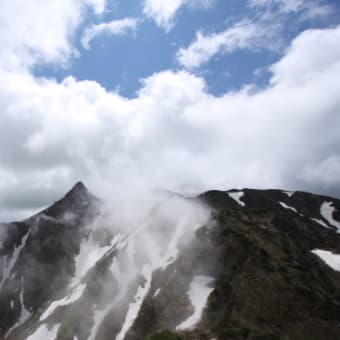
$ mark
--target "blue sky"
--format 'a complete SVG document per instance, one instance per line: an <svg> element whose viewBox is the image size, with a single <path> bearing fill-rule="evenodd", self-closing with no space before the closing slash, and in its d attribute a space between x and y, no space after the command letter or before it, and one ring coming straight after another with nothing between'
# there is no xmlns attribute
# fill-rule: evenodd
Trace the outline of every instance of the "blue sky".
<svg viewBox="0 0 340 340"><path fill-rule="evenodd" d="M188 194L198 193L212 188L223 189L251 187L311 191L340 197L340 5L338 0L109 0L64 0L52 1L30 0L3 0L0 15L0 160L0 220L10 220L27 216L64 194L76 181L81 180L100 196L112 193L141 191L151 188L160 187Z"/></svg>
<svg viewBox="0 0 340 340"><path fill-rule="evenodd" d="M259 22L265 11L264 7L250 7L248 0L217 0L211 1L209 6L182 6L174 16L172 28L168 31L162 27L157 26L156 22L143 13L144 1L128 0L124 1L108 1L106 11L99 16L90 11L89 15L78 29L74 41L80 56L71 60L67 68L61 68L55 65L38 65L35 70L35 74L41 76L55 77L61 80L70 74L79 80L94 80L109 90L118 90L123 96L134 97L141 85L140 80L158 72L169 69L176 70L183 68L176 58L176 54L179 48L188 46L195 40L196 32L201 31L208 35L226 30L239 21L248 20ZM285 13L279 12L275 14L284 26L273 39L280 40L280 44L272 49L267 49L260 45L257 49L237 49L231 53L218 53L205 64L191 71L203 77L206 81L210 92L216 95L220 95L231 90L238 90L247 83L261 87L266 86L269 79L269 74L267 68L281 57L292 39L305 29L330 27L339 23L339 2L334 1L312 2L312 6L329 6L330 11L325 14L305 18L303 10ZM102 22L106 23L127 18L139 19L138 27L133 33L112 35L103 34L94 39L89 50L84 49L80 42L82 34L87 26ZM272 10L277 10L274 4Z"/></svg>

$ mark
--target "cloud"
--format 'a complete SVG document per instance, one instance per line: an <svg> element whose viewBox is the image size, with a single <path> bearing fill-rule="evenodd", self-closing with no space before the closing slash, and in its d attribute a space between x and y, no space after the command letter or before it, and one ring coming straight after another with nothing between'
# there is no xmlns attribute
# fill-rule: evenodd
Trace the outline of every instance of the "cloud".
<svg viewBox="0 0 340 340"><path fill-rule="evenodd" d="M107 7L107 4L109 0L87 0L87 3L93 8L94 12L98 15L100 15L104 13Z"/></svg>
<svg viewBox="0 0 340 340"><path fill-rule="evenodd" d="M92 10L99 14L105 10L106 1L102 0L67 0L49 1L31 0L27 1L14 0L10 1L3 1L1 5L0 18L0 40L1 44L0 55L0 68L4 69L23 68L31 67L39 63L45 63L66 64L70 57L74 56L78 53L73 46L73 40L77 29L84 18L85 14L88 9Z"/></svg>
<svg viewBox="0 0 340 340"><path fill-rule="evenodd" d="M159 27L161 27L167 31L169 31L173 28L174 24L175 17L181 7L186 6L193 8L207 8L213 5L216 0L145 0L144 5L144 14L148 17L153 19Z"/></svg>
<svg viewBox="0 0 340 340"><path fill-rule="evenodd" d="M272 75L268 88L258 89L250 84L239 91L229 92L216 98L208 92L204 79L187 71L162 71L142 80L141 87L135 98L129 99L115 92L108 91L94 81L80 81L70 76L61 81L35 77L30 70L34 65L46 63L66 64L75 52L73 45L75 34L89 9L98 15L104 12L107 1L61 1L54 3L31 0L24 3L14 0L3 3L0 15L0 38L3 47L0 52L0 188L0 220L23 217L64 193L77 180L83 180L94 189L105 189L109 181L131 190L142 185L149 187L163 187L182 192L199 192L210 188L245 187L280 187L340 194L340 183L333 179L339 166L340 152L339 90L340 58L340 27L308 30L296 37L279 61L270 68ZM190 68L202 64L218 53L229 53L238 48L260 48L272 38L255 21L241 21L222 33L203 35L183 53L183 64Z"/></svg>
<svg viewBox="0 0 340 340"><path fill-rule="evenodd" d="M271 67L272 76L269 86L262 90L251 86L216 97L209 93L203 79L186 71L163 71L144 79L136 97L131 99L106 90L94 81L78 81L70 76L61 82L50 79L36 78L27 72L0 69L0 99L1 107L0 144L0 190L3 210L9 217L10 211L23 213L34 207L22 200L21 192L29 193L37 206L41 203L36 197L51 197L53 190L56 198L77 180L84 180L93 189L104 188L107 182L125 187L127 191L139 186L160 187L183 192L199 192L210 188L251 187L278 187L340 194L340 186L337 182L331 187L323 178L331 176L338 167L340 154L340 93L340 47L340 28L309 30L297 36L280 60Z"/></svg>
<svg viewBox="0 0 340 340"><path fill-rule="evenodd" d="M94 39L101 35L123 35L129 32L135 32L137 28L139 21L134 18L123 18L125 19L116 20L106 23L102 23L94 25L86 29L81 40L82 44L85 49L90 49L90 42Z"/></svg>
<svg viewBox="0 0 340 340"><path fill-rule="evenodd" d="M311 183L319 183L323 185L327 188L329 188L340 185L340 179L338 175L340 171L340 155L333 155L328 158L326 158L314 164L309 164L311 165L306 166L302 174L302 177Z"/></svg>
<svg viewBox="0 0 340 340"><path fill-rule="evenodd" d="M333 8L318 1L294 0L249 0L248 5L251 9L255 10L253 14L237 22L223 31L207 34L198 31L195 39L189 46L180 48L177 54L177 61L183 66L188 69L192 69L197 68L207 63L214 57L229 54L239 50L251 50L252 52L262 50L268 50L274 52L283 51L286 44L285 32L287 24L292 25L288 19L293 15L298 15L298 21L305 20L309 20L318 17L327 17L333 12Z"/></svg>
<svg viewBox="0 0 340 340"><path fill-rule="evenodd" d="M304 0L249 0L248 3L250 7L276 7L275 9L282 13L284 13L299 12L305 5L306 1Z"/></svg>
<svg viewBox="0 0 340 340"><path fill-rule="evenodd" d="M220 54L228 54L241 49L249 49L264 48L264 45L271 49L271 44L267 44L271 34L266 28L259 24L249 21L242 21L229 28L221 32L204 35L202 32L198 32L196 36L196 40L190 44L187 48L181 48L177 54L177 59L181 65L189 69L196 68L207 62L213 57Z"/></svg>
<svg viewBox="0 0 340 340"><path fill-rule="evenodd" d="M336 43L340 37L338 29L323 29L321 30L311 29L305 31L293 40L286 55L277 63L271 67L273 74L271 81L272 84L286 84L300 82L305 83L319 75L331 65L339 62L340 50L340 46ZM333 53L329 53L330 46L333 46ZM322 39L326 41L316 43L318 39Z"/></svg>
<svg viewBox="0 0 340 340"><path fill-rule="evenodd" d="M309 19L328 16L333 12L333 8L330 4L326 4L321 0L249 0L248 5L252 8L258 8L266 10L266 16L271 15L276 17L279 15L298 14L300 17L300 19Z"/></svg>

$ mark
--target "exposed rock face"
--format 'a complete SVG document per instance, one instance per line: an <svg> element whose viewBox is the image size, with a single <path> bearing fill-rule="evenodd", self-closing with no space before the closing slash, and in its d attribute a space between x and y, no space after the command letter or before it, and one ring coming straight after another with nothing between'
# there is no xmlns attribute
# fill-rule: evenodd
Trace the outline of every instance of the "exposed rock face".
<svg viewBox="0 0 340 340"><path fill-rule="evenodd" d="M244 190L244 195L242 199L245 204L244 208L228 205L227 199L223 200L223 193L210 192L202 196L216 208L219 223L215 244L223 250L220 258L223 267L217 280L215 290L211 295L206 313L206 319L221 339L228 338L283 339L336 339L339 335L339 318L340 314L339 295L339 282L340 274L332 269L311 253L314 248L328 249L340 253L340 239L334 228L328 229L311 219L311 217L322 219L320 215L320 205L329 198L296 192L290 197L279 191L266 191ZM284 208L277 202L283 202L287 206L295 209ZM335 206L339 209L339 201L333 200Z"/></svg>
<svg viewBox="0 0 340 340"><path fill-rule="evenodd" d="M81 238L85 236L85 224L92 220L96 213L99 202L85 187L82 183L77 183L65 197L47 209L24 221L1 225L7 235L0 250L0 275L1 279L0 302L0 336L8 335L13 326L19 327L38 311L46 302L65 289L74 271L74 259L79 252Z"/></svg>
<svg viewBox="0 0 340 340"><path fill-rule="evenodd" d="M147 216L132 230L113 222L102 209L102 202L90 193L82 183L78 183L66 196L49 208L26 221L0 225L0 339L102 340L115 339L119 340L262 339L340 339L340 273L338 269L340 255L340 200L301 192L287 192L276 190L209 191L194 199L188 199L169 194L158 197Z"/></svg>

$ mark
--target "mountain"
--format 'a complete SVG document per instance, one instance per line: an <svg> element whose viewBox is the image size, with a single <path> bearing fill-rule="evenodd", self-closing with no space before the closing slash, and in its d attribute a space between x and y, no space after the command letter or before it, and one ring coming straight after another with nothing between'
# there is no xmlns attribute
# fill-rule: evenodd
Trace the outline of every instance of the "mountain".
<svg viewBox="0 0 340 340"><path fill-rule="evenodd" d="M120 204L119 198L112 203L105 202L96 197L81 183L77 183L65 196L50 207L23 221L0 225L0 339L26 340L195 340L253 339L259 340L340 339L340 254L340 210L340 201L334 198L301 192L289 192L278 190L251 190L209 191L193 199L167 192L157 191L138 199L131 194L131 204Z"/></svg>

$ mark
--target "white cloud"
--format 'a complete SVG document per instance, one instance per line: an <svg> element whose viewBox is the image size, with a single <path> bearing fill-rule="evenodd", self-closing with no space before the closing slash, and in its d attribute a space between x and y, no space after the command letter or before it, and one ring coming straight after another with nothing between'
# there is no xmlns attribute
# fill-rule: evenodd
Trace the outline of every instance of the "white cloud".
<svg viewBox="0 0 340 340"><path fill-rule="evenodd" d="M271 15L276 17L279 15L299 14L301 19L308 19L320 17L324 17L329 15L334 11L331 5L325 3L321 0L249 0L248 3L250 7L255 8L265 8L267 12L267 16L270 12Z"/></svg>
<svg viewBox="0 0 340 340"><path fill-rule="evenodd" d="M221 32L205 35L200 32L197 33L195 41L190 44L187 48L181 48L177 54L177 59L181 65L189 69L196 68L209 61L213 57L220 54L227 54L242 49L253 49L265 47L272 48L272 44L268 44L272 32L268 32L266 28L259 24L247 21L242 21L229 28Z"/></svg>
<svg viewBox="0 0 340 340"><path fill-rule="evenodd" d="M333 8L329 4L324 4L318 0L249 0L248 5L252 10L256 9L252 16L241 20L232 26L222 31L204 35L201 31L197 31L196 38L189 46L180 48L177 54L177 59L180 64L188 69L193 69L201 66L210 61L213 57L232 53L238 50L243 50L247 49L253 51L264 49L276 52L284 50L284 46L286 45L284 32L291 16L296 14L298 21L309 20L318 17L327 17L333 12Z"/></svg>
<svg viewBox="0 0 340 340"><path fill-rule="evenodd" d="M2 1L0 15L0 67L8 69L22 67L26 68L42 62L49 63L66 63L70 57L75 55L76 51L73 46L72 41L77 28L82 21L86 9L93 9L98 15L105 10L106 1L102 0L64 0L52 1L30 0L25 1L15 0L9 1Z"/></svg>
<svg viewBox="0 0 340 340"><path fill-rule="evenodd" d="M332 186L339 186L340 182L339 174L340 172L340 155L333 155L329 157L322 160L320 160L316 163L307 165L304 169L302 175L304 179L311 183L320 183L328 188Z"/></svg>
<svg viewBox="0 0 340 340"><path fill-rule="evenodd" d="M278 63L272 67L272 80L268 88L256 91L244 89L217 97L208 93L203 79L185 71L176 72L166 71L155 74L144 80L136 98L129 99L113 92L108 92L94 81L78 81L70 77L59 83L54 80L37 79L28 73L0 70L0 102L1 107L0 144L0 167L1 171L0 192L2 209L8 217L11 207L16 214L34 208L22 199L22 192L30 193L30 202L36 202L37 207L48 197L57 197L79 178L94 188L107 179L130 188L141 184L183 191L190 189L200 191L210 188L245 187L278 187L319 191L329 189L322 176L333 176L338 166L340 138L340 77L340 50L338 46L340 26L332 29L310 30L299 35ZM328 158L335 160L308 172L303 169L313 169L319 162ZM331 189L340 191L340 186L336 182Z"/></svg>
<svg viewBox="0 0 340 340"><path fill-rule="evenodd" d="M138 20L134 18L123 18L125 19L115 20L110 22L93 25L85 30L82 39L82 44L85 49L90 49L90 42L97 37L101 35L121 35L125 34L129 32L134 32L137 28L138 24Z"/></svg>
<svg viewBox="0 0 340 340"><path fill-rule="evenodd" d="M340 30L326 29L318 30L314 29L312 30L306 30L295 39L291 44L285 57L281 59L278 63L272 66L273 76L270 83L284 83L286 84L298 82L305 83L326 71L329 66L339 62L340 50ZM333 46L333 52L329 53L330 46Z"/></svg>
<svg viewBox="0 0 340 340"><path fill-rule="evenodd" d="M84 19L84 12L89 8L99 15L105 10L105 1L61 0L57 2L12 0L3 3L0 15L0 119L0 220L20 217L57 198L78 179L83 180L95 188L107 180L130 188L140 185L164 187L181 191L244 186L261 187L289 187L293 189L334 190L340 191L340 182L331 179L339 168L340 122L339 108L340 68L340 27L305 31L294 40L279 62L271 67L272 77L268 88L259 90L249 87L216 97L208 93L204 80L186 71L163 71L144 79L136 98L130 99L106 90L94 81L78 81L70 76L61 82L51 79L36 78L30 72L30 68L38 63L52 62L57 63L67 62L74 52L73 44L74 34ZM272 39L251 22L243 22L220 34L201 36L201 42L182 60L191 68L219 53L231 51L236 48L261 48L257 39Z"/></svg>
<svg viewBox="0 0 340 340"><path fill-rule="evenodd" d="M105 11L108 4L107 4L109 0L87 0L87 3L91 6L92 6L95 13L99 15L103 14Z"/></svg>
<svg viewBox="0 0 340 340"><path fill-rule="evenodd" d="M277 6L280 12L286 13L293 12L297 12L301 10L305 3L305 0L249 0L248 2L251 7L262 7Z"/></svg>
<svg viewBox="0 0 340 340"><path fill-rule="evenodd" d="M151 18L155 21L157 25L163 28L167 31L171 30L174 25L175 16L182 6L188 6L194 8L200 7L203 8L207 8L211 6L216 0L145 0L144 5L144 13L147 17Z"/></svg>

